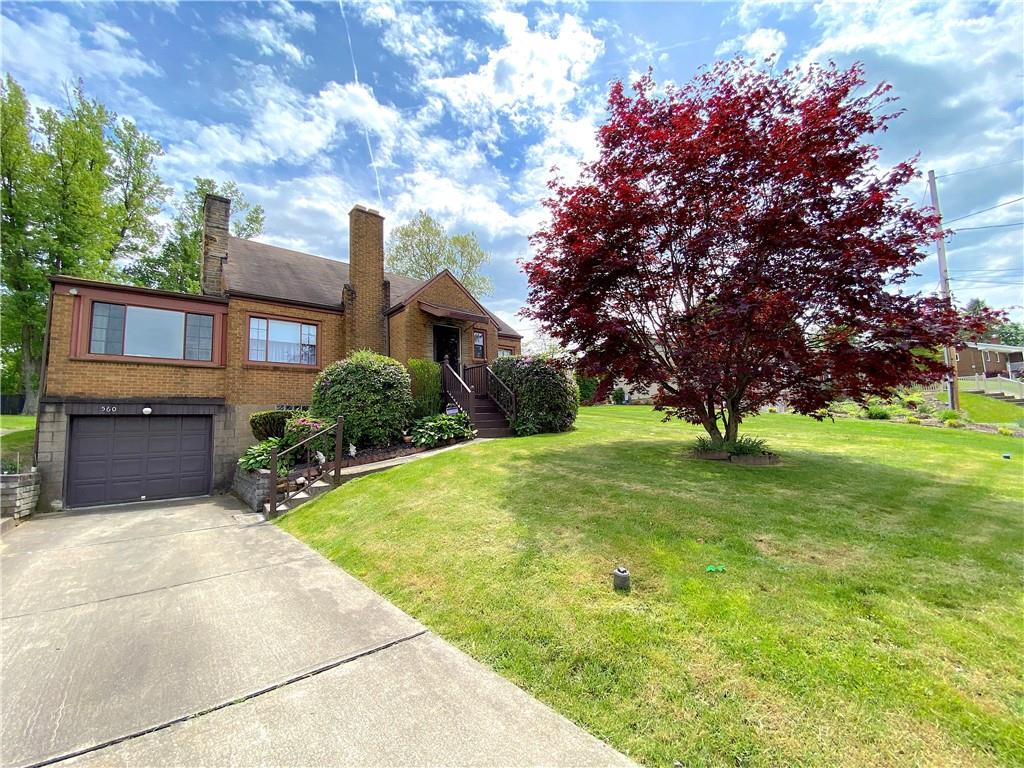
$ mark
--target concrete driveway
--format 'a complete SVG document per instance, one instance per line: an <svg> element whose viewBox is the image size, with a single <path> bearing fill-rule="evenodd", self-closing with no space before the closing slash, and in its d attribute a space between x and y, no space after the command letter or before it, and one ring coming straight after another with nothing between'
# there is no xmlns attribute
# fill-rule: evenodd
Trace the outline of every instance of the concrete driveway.
<svg viewBox="0 0 1024 768"><path fill-rule="evenodd" d="M632 765L627 759L443 641L355 579L227 496L39 516L7 533L0 548L2 587L2 765L33 766L59 761L69 765Z"/></svg>

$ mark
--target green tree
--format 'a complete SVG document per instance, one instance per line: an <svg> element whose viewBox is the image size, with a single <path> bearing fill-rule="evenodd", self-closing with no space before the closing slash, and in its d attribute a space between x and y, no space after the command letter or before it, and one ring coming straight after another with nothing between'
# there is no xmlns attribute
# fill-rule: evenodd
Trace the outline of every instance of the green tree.
<svg viewBox="0 0 1024 768"><path fill-rule="evenodd" d="M159 251L146 253L138 258L124 271L135 284L159 289L192 293L200 293L204 199L207 194L216 194L232 200L231 230L235 237L251 238L263 233L264 211L261 205L249 203L234 181L219 184L210 178L195 177L193 187L177 202L174 219Z"/></svg>
<svg viewBox="0 0 1024 768"><path fill-rule="evenodd" d="M159 239L160 233L155 218L171 191L161 180L155 168L156 158L162 155L162 148L156 140L141 132L133 122L121 119L113 128L109 143L112 160L111 164L108 214L116 235L110 254L116 258L136 259L153 251Z"/></svg>
<svg viewBox="0 0 1024 768"><path fill-rule="evenodd" d="M1000 343L1017 346L1024 346L1024 323L1008 321L992 328L992 332L998 336Z"/></svg>
<svg viewBox="0 0 1024 768"><path fill-rule="evenodd" d="M489 296L493 291L492 281L480 272L481 268L490 262L490 256L482 249L475 233L449 235L445 229L427 213L421 210L408 222L396 228L389 237L384 264L389 271L426 280L447 268L472 293L478 297Z"/></svg>
<svg viewBox="0 0 1024 768"><path fill-rule="evenodd" d="M41 358L40 330L45 322L46 280L38 259L38 232L34 224L38 222L41 187L41 158L31 140L33 123L32 112L22 89L8 74L0 91L0 210L0 256L3 272L3 291L0 295L0 311L4 320L0 325L0 340L5 350L23 350L14 360L5 355L5 364L16 361L19 365L20 391L26 392L26 412L34 412L38 365Z"/></svg>
<svg viewBox="0 0 1024 768"><path fill-rule="evenodd" d="M120 121L101 104L86 97L82 83L68 89L65 108L38 110L37 121L21 87L8 75L0 89L2 132L0 139L0 202L3 210L0 225L3 275L0 305L3 316L1 343L5 349L14 347L20 351L21 386L26 398L25 412L35 413L49 288L46 276L56 274L96 279L119 279L116 258L151 246L156 241L153 220L165 193L152 165L160 146L128 121Z"/></svg>

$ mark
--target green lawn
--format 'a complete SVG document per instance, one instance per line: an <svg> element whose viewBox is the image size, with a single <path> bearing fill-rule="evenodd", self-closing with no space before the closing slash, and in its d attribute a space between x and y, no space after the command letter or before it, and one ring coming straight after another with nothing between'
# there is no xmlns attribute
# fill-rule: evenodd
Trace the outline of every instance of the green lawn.
<svg viewBox="0 0 1024 768"><path fill-rule="evenodd" d="M20 461L21 467L26 468L32 465L32 454L34 442L34 429L25 429L7 433L0 437L0 455L5 460L12 462Z"/></svg>
<svg viewBox="0 0 1024 768"><path fill-rule="evenodd" d="M746 432L767 438L784 459L778 467L752 468L688 458L695 427L666 423L645 407L582 408L575 432L471 445L352 482L281 519L280 524L454 643L641 763L653 766L904 765L1024 765L1024 515L1024 442L1002 436L869 421L816 422L798 416L766 415L745 424ZM632 570L632 593L613 593L609 572L620 563ZM706 573L708 564L725 565L725 573Z"/></svg>
<svg viewBox="0 0 1024 768"><path fill-rule="evenodd" d="M984 395L960 391L961 410L965 411L972 422L986 424L1015 424L1019 421L1024 420L1024 408L1014 404L997 400ZM937 396L940 401L944 403L948 402L948 396L944 391L940 391Z"/></svg>
<svg viewBox="0 0 1024 768"><path fill-rule="evenodd" d="M36 417L23 415L6 415L0 415L0 429L34 430L36 425Z"/></svg>

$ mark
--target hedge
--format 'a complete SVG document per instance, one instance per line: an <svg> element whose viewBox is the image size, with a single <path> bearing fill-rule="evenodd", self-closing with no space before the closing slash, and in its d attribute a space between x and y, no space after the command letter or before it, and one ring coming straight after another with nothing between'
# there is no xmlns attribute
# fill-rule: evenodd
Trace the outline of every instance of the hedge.
<svg viewBox="0 0 1024 768"><path fill-rule="evenodd" d="M413 399L414 403L414 418L419 419L441 413L443 404L441 390L441 365L428 359L409 359L407 365L410 373Z"/></svg>
<svg viewBox="0 0 1024 768"><path fill-rule="evenodd" d="M496 376L512 390L516 397L516 418L512 426L517 435L528 435L546 432L559 432L569 430L575 421L579 406L579 389L571 371L558 361L545 357L511 357L499 357L491 366Z"/></svg>
<svg viewBox="0 0 1024 768"><path fill-rule="evenodd" d="M344 439L346 444L353 443L359 448L386 446L400 441L403 431L412 422L413 404L410 375L404 366L396 360L367 350L362 350L329 365L317 376L313 386L310 414L319 419L334 421L339 416L345 416Z"/></svg>

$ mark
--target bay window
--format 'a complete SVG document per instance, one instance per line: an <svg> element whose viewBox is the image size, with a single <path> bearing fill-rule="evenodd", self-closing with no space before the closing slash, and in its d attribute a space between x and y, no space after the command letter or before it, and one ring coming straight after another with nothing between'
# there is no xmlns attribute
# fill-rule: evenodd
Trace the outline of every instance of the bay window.
<svg viewBox="0 0 1024 768"><path fill-rule="evenodd" d="M316 366L317 362L317 328L316 324L279 320L261 317L249 317L248 360L258 362L293 364Z"/></svg>
<svg viewBox="0 0 1024 768"><path fill-rule="evenodd" d="M212 361L213 337L213 316L166 309L101 302L93 302L89 346L90 354L204 361Z"/></svg>

